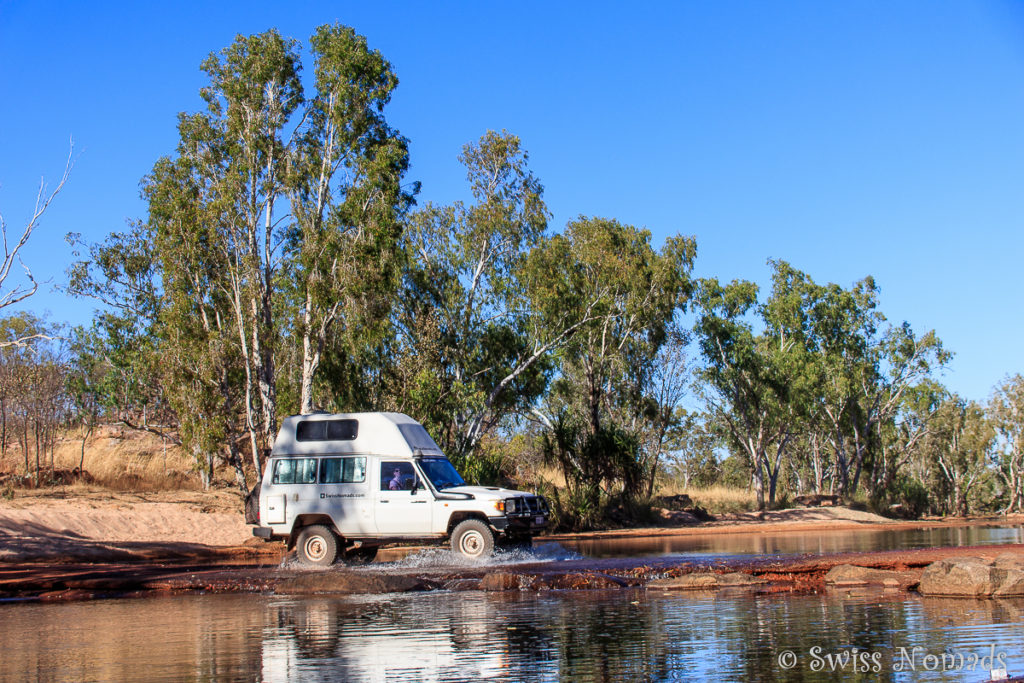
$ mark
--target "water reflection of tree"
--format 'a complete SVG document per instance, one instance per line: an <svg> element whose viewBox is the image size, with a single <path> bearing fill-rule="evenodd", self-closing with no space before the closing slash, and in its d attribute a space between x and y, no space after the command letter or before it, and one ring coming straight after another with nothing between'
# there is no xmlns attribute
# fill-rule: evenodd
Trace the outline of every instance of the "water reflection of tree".
<svg viewBox="0 0 1024 683"><path fill-rule="evenodd" d="M444 680L491 677L506 680L745 680L768 681L823 680L876 680L891 676L902 648L925 647L928 654L970 647L972 632L985 632L981 625L1021 623L1024 601L945 601L908 599L906 594L830 592L814 596L764 595L736 592L662 594L637 590L485 593L439 593L351 599L318 599L276 603L265 649L264 672L274 657L290 674L298 667L318 680L380 680L406 676ZM810 650L819 646L822 654L871 653L881 671L847 668L840 672L812 670ZM789 671L778 666L778 655L788 649L797 655L798 666ZM1024 628L1008 626L1016 637Z"/></svg>

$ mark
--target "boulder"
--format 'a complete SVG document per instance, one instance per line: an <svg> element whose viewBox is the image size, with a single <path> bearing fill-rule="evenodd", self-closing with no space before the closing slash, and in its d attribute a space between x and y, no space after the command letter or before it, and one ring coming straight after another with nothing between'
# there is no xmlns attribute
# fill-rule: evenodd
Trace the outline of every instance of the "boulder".
<svg viewBox="0 0 1024 683"><path fill-rule="evenodd" d="M918 583L918 578L914 572L902 572L862 567L851 565L839 565L832 568L825 576L825 583L837 587L874 585L892 588L908 589Z"/></svg>
<svg viewBox="0 0 1024 683"><path fill-rule="evenodd" d="M684 511L672 510L664 508L654 508L663 525L671 526L694 525L699 523L698 518L689 512Z"/></svg>
<svg viewBox="0 0 1024 683"><path fill-rule="evenodd" d="M918 589L923 595L958 597L1011 597L1024 596L1024 565L1019 564L1015 557L1001 556L996 561L988 561L977 558L961 558L941 560L928 566L923 573Z"/></svg>
<svg viewBox="0 0 1024 683"><path fill-rule="evenodd" d="M562 575L556 575L545 581L546 587L557 589L584 590L621 588L626 585L626 581L606 574L594 572L586 572L584 573L570 573Z"/></svg>
<svg viewBox="0 0 1024 683"><path fill-rule="evenodd" d="M703 590L731 587L750 587L766 583L766 580L739 572L720 574L709 572L697 572L676 577L651 580L647 585L648 589L669 590Z"/></svg>
<svg viewBox="0 0 1024 683"><path fill-rule="evenodd" d="M670 496L659 496L654 499L654 502L661 507L671 510L682 511L692 506L693 502L689 496L685 494L679 494Z"/></svg>
<svg viewBox="0 0 1024 683"><path fill-rule="evenodd" d="M1019 553L1007 552L996 557L993 565L999 568L1014 569L1024 569L1024 553Z"/></svg>

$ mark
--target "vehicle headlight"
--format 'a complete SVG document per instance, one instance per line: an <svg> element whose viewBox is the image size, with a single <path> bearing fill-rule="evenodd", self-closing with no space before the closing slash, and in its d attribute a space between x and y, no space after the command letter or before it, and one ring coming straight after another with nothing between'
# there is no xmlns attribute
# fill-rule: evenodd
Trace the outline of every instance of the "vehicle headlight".
<svg viewBox="0 0 1024 683"><path fill-rule="evenodd" d="M505 510L506 514L512 514L516 512L516 499L509 499L505 501Z"/></svg>

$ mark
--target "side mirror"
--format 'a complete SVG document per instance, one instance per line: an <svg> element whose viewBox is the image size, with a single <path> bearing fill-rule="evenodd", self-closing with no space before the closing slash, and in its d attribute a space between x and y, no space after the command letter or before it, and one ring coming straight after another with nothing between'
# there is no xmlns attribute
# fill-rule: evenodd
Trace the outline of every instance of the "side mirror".
<svg viewBox="0 0 1024 683"><path fill-rule="evenodd" d="M420 487L420 483L418 477L414 479L412 487L410 491L411 495L416 495L417 492Z"/></svg>

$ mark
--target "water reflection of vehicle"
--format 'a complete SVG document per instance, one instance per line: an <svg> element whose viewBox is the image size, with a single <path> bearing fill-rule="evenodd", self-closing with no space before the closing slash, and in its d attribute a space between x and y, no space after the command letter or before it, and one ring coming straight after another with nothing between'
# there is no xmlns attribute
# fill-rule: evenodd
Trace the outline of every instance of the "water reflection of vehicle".
<svg viewBox="0 0 1024 683"><path fill-rule="evenodd" d="M486 486L468 486L419 422L399 413L363 413L359 414L316 414L285 418L260 483L247 502L247 521L258 525L252 533L265 539L281 538L297 549L300 560L313 564L332 564L338 555L356 561L372 559L381 544L397 541L449 541L454 550L470 558L488 557L496 544L529 544L534 534L547 527L549 510L545 498L525 492Z"/></svg>
<svg viewBox="0 0 1024 683"><path fill-rule="evenodd" d="M394 680L428 680L504 678L509 666L505 648L493 648L494 625L499 616L490 600L472 600L439 618L435 611L409 609L408 604L397 608L386 600L370 598L364 601L346 602L328 599L280 602L270 620L278 626L265 634L262 643L262 679L269 682L302 679L379 681ZM361 628L362 624L372 624L372 628Z"/></svg>

